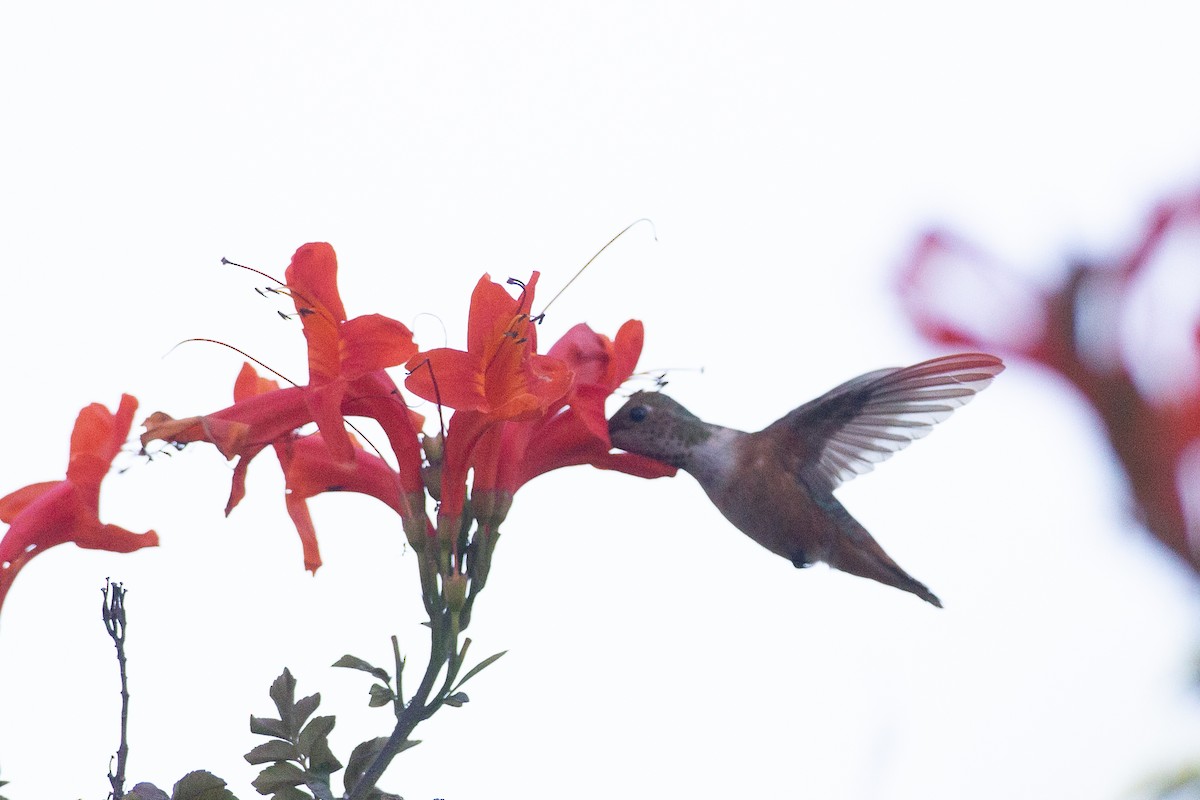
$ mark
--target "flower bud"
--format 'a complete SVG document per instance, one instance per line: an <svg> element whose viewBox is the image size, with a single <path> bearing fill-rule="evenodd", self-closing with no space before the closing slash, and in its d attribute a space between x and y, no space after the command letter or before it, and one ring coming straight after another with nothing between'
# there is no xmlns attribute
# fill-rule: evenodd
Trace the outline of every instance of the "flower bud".
<svg viewBox="0 0 1200 800"><path fill-rule="evenodd" d="M511 507L513 498L512 494L506 491L489 489L474 492L471 497L471 509L480 526L495 530L499 528Z"/></svg>
<svg viewBox="0 0 1200 800"><path fill-rule="evenodd" d="M428 494L436 501L441 501L442 464L438 464L430 465L421 467L421 476Z"/></svg>
<svg viewBox="0 0 1200 800"><path fill-rule="evenodd" d="M483 588L490 573L493 555L496 544L500 536L499 532L490 528L482 527L476 532L473 544L475 551L473 559L469 562L468 569L477 591Z"/></svg>
<svg viewBox="0 0 1200 800"><path fill-rule="evenodd" d="M415 552L422 553L428 541L434 532L425 513L415 515L402 518L402 525L409 544Z"/></svg>
<svg viewBox="0 0 1200 800"><path fill-rule="evenodd" d="M459 612L464 607L469 583L467 576L457 572L453 572L449 575L443 576L442 584L443 592L448 609L452 612Z"/></svg>

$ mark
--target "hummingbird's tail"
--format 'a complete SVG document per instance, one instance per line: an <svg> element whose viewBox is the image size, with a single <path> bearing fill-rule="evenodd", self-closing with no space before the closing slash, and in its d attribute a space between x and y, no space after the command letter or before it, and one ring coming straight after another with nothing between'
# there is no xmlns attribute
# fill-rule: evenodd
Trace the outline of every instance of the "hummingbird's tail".
<svg viewBox="0 0 1200 800"><path fill-rule="evenodd" d="M923 584L912 577L893 561L865 528L833 497L823 498L822 505L830 512L837 525L841 535L835 538L827 561L833 568L876 581L911 593L939 608L943 607L940 599ZM833 504L827 505L829 499Z"/></svg>

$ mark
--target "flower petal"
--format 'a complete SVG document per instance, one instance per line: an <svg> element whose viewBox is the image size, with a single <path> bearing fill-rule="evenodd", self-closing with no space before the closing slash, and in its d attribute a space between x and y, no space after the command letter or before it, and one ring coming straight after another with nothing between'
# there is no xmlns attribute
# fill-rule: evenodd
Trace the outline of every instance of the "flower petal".
<svg viewBox="0 0 1200 800"><path fill-rule="evenodd" d="M339 339L339 325L347 318L337 288L337 261L332 247L325 243L310 243L298 249L285 273L288 287L299 315L308 347L310 385L324 383L337 377L340 373L341 353Z"/></svg>
<svg viewBox="0 0 1200 800"><path fill-rule="evenodd" d="M352 380L366 373L402 364L416 354L418 348L413 341L411 331L402 323L382 315L372 314L357 317L344 323L340 329L342 345L342 358L341 373L343 377Z"/></svg>
<svg viewBox="0 0 1200 800"><path fill-rule="evenodd" d="M63 481L48 481L29 485L15 491L0 499L0 521L11 524L18 514L48 491L63 483Z"/></svg>
<svg viewBox="0 0 1200 800"><path fill-rule="evenodd" d="M482 373L477 368L477 360L469 353L448 348L439 348L415 355L405 366L410 372L405 381L405 386L416 395L430 402L438 403L447 408L467 410L484 410L488 403L483 391Z"/></svg>

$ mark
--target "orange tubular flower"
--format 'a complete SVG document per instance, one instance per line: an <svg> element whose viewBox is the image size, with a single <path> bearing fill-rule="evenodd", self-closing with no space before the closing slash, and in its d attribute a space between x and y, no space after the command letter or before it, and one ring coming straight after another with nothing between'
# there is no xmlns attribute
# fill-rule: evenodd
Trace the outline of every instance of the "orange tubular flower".
<svg viewBox="0 0 1200 800"><path fill-rule="evenodd" d="M321 434L289 438L274 445L286 478L286 506L300 536L304 552L305 568L314 573L322 563L315 531L307 505L308 499L324 492L345 491L365 494L378 499L402 515L402 496L397 473L381 458L362 449L355 441L355 460L348 464L334 459Z"/></svg>
<svg viewBox="0 0 1200 800"><path fill-rule="evenodd" d="M564 396L570 385L571 374L566 364L554 357L536 354L536 325L529 315L539 274L535 271L516 299L485 273L472 294L468 325L468 349L464 351L442 348L417 354L406 365L411 372L405 386L422 398L455 409L446 440L441 491L442 514L449 518L460 517L465 500L465 484L472 453L482 437L496 422L533 420L543 416L550 405Z"/></svg>
<svg viewBox="0 0 1200 800"><path fill-rule="evenodd" d="M373 417L383 428L399 463L401 486L407 495L421 492L419 430L422 419L407 409L394 382L383 369L401 364L417 351L411 332L401 323L380 315L367 315L348 320L336 286L337 260L331 245L315 242L298 248L286 272L287 288L293 298L308 344L310 378L308 386L279 389L275 382L259 378L247 364L239 376L233 406L208 415L176 420L158 411L146 420L143 446L155 438L180 444L196 441L212 442L228 460L239 457L227 514L242 497L245 470L250 460L268 445L289 437L294 430L315 421L334 458L350 466L356 461L355 448L345 428L344 415Z"/></svg>
<svg viewBox="0 0 1200 800"><path fill-rule="evenodd" d="M100 523L98 515L100 485L130 431L137 402L131 395L123 395L115 415L100 404L89 405L80 412L72 434L66 479L29 485L0 499L0 519L10 526L0 543L0 606L17 574L32 557L55 545L71 542L82 548L127 552L158 545L158 536L153 530L138 534L117 526Z"/></svg>
<svg viewBox="0 0 1200 800"><path fill-rule="evenodd" d="M303 545L305 568L314 573L322 563L316 533L305 501L325 491L351 491L375 496L406 519L424 510L418 461L408 464L407 474L395 472L380 456L365 452L351 436L353 459L347 462L335 457L321 434L297 435L295 419L283 413L277 420L257 426L219 417L231 411L243 411L242 419L254 419L265 406L261 399L280 399L288 408L304 408L291 401L293 390L279 388L275 381L260 377L249 364L244 364L234 385L235 407L208 417L173 420L161 413L148 418L145 440L162 439L182 443L204 440L215 444L228 458L237 457L226 515L244 498L246 474L251 460L269 445L273 445L285 474L287 507ZM396 413L395 385L374 377L393 417L399 412L404 418L398 421L387 416L382 422L395 448L392 432L415 431L424 421L401 405ZM411 453L416 453L416 435L410 433ZM272 436L271 440L259 440L262 435ZM395 447L398 456L403 448Z"/></svg>
<svg viewBox="0 0 1200 800"><path fill-rule="evenodd" d="M606 399L631 376L641 352L644 333L641 321L631 320L622 325L614 341L581 323L570 329L548 352L549 356L560 359L573 371L574 379L569 393L549 408L546 415L534 421L506 423L489 433L476 449L474 494L496 489L510 497L525 483L543 473L562 467L585 464L647 478L675 475L676 470L657 461L633 454L612 452L604 406Z"/></svg>
<svg viewBox="0 0 1200 800"><path fill-rule="evenodd" d="M321 434L298 436L290 431L272 442L285 475L287 508L301 538L306 569L314 574L321 564L318 542L307 504L309 498L328 491L350 491L374 496L406 518L412 515L415 509L423 509L423 495L402 486L399 475L379 456L364 451L352 437L347 436L353 448L353 460L347 462L335 457ZM259 377L252 367L245 364L235 385L235 400L248 403L255 395L264 396L280 391L275 381ZM234 471L233 486L227 512L243 497L247 466L253 454L248 453L241 458ZM411 470L411 476L420 484L419 461ZM412 422L404 408L405 419L411 427ZM418 416L415 425L420 428L421 422Z"/></svg>
<svg viewBox="0 0 1200 800"><path fill-rule="evenodd" d="M308 347L310 378L304 395L312 420L316 422L334 456L346 462L354 460L354 450L343 420L343 403L371 395L380 389L379 373L386 368L401 365L417 352L411 331L400 322L378 314L366 315L347 320L337 287L337 261L333 248L327 243L309 243L298 249L285 273L287 286L301 320ZM399 395L392 395L393 405L400 402ZM414 432L412 447L418 446Z"/></svg>

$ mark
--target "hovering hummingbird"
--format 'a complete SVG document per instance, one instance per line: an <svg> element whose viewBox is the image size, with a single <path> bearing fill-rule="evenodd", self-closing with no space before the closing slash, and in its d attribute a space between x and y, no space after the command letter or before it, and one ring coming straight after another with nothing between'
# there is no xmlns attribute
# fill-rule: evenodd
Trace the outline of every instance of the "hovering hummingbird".
<svg viewBox="0 0 1200 800"><path fill-rule="evenodd" d="M691 473L726 518L760 545L803 568L821 560L832 567L910 592L940 608L941 602L928 588L901 569L832 494L840 484L869 470L932 429L989 384L1005 368L1001 360L988 354L969 353L939 357L904 368L888 368L866 373L801 406L759 432L749 433L705 422L663 393L639 391L608 421L613 446L670 464Z"/></svg>

